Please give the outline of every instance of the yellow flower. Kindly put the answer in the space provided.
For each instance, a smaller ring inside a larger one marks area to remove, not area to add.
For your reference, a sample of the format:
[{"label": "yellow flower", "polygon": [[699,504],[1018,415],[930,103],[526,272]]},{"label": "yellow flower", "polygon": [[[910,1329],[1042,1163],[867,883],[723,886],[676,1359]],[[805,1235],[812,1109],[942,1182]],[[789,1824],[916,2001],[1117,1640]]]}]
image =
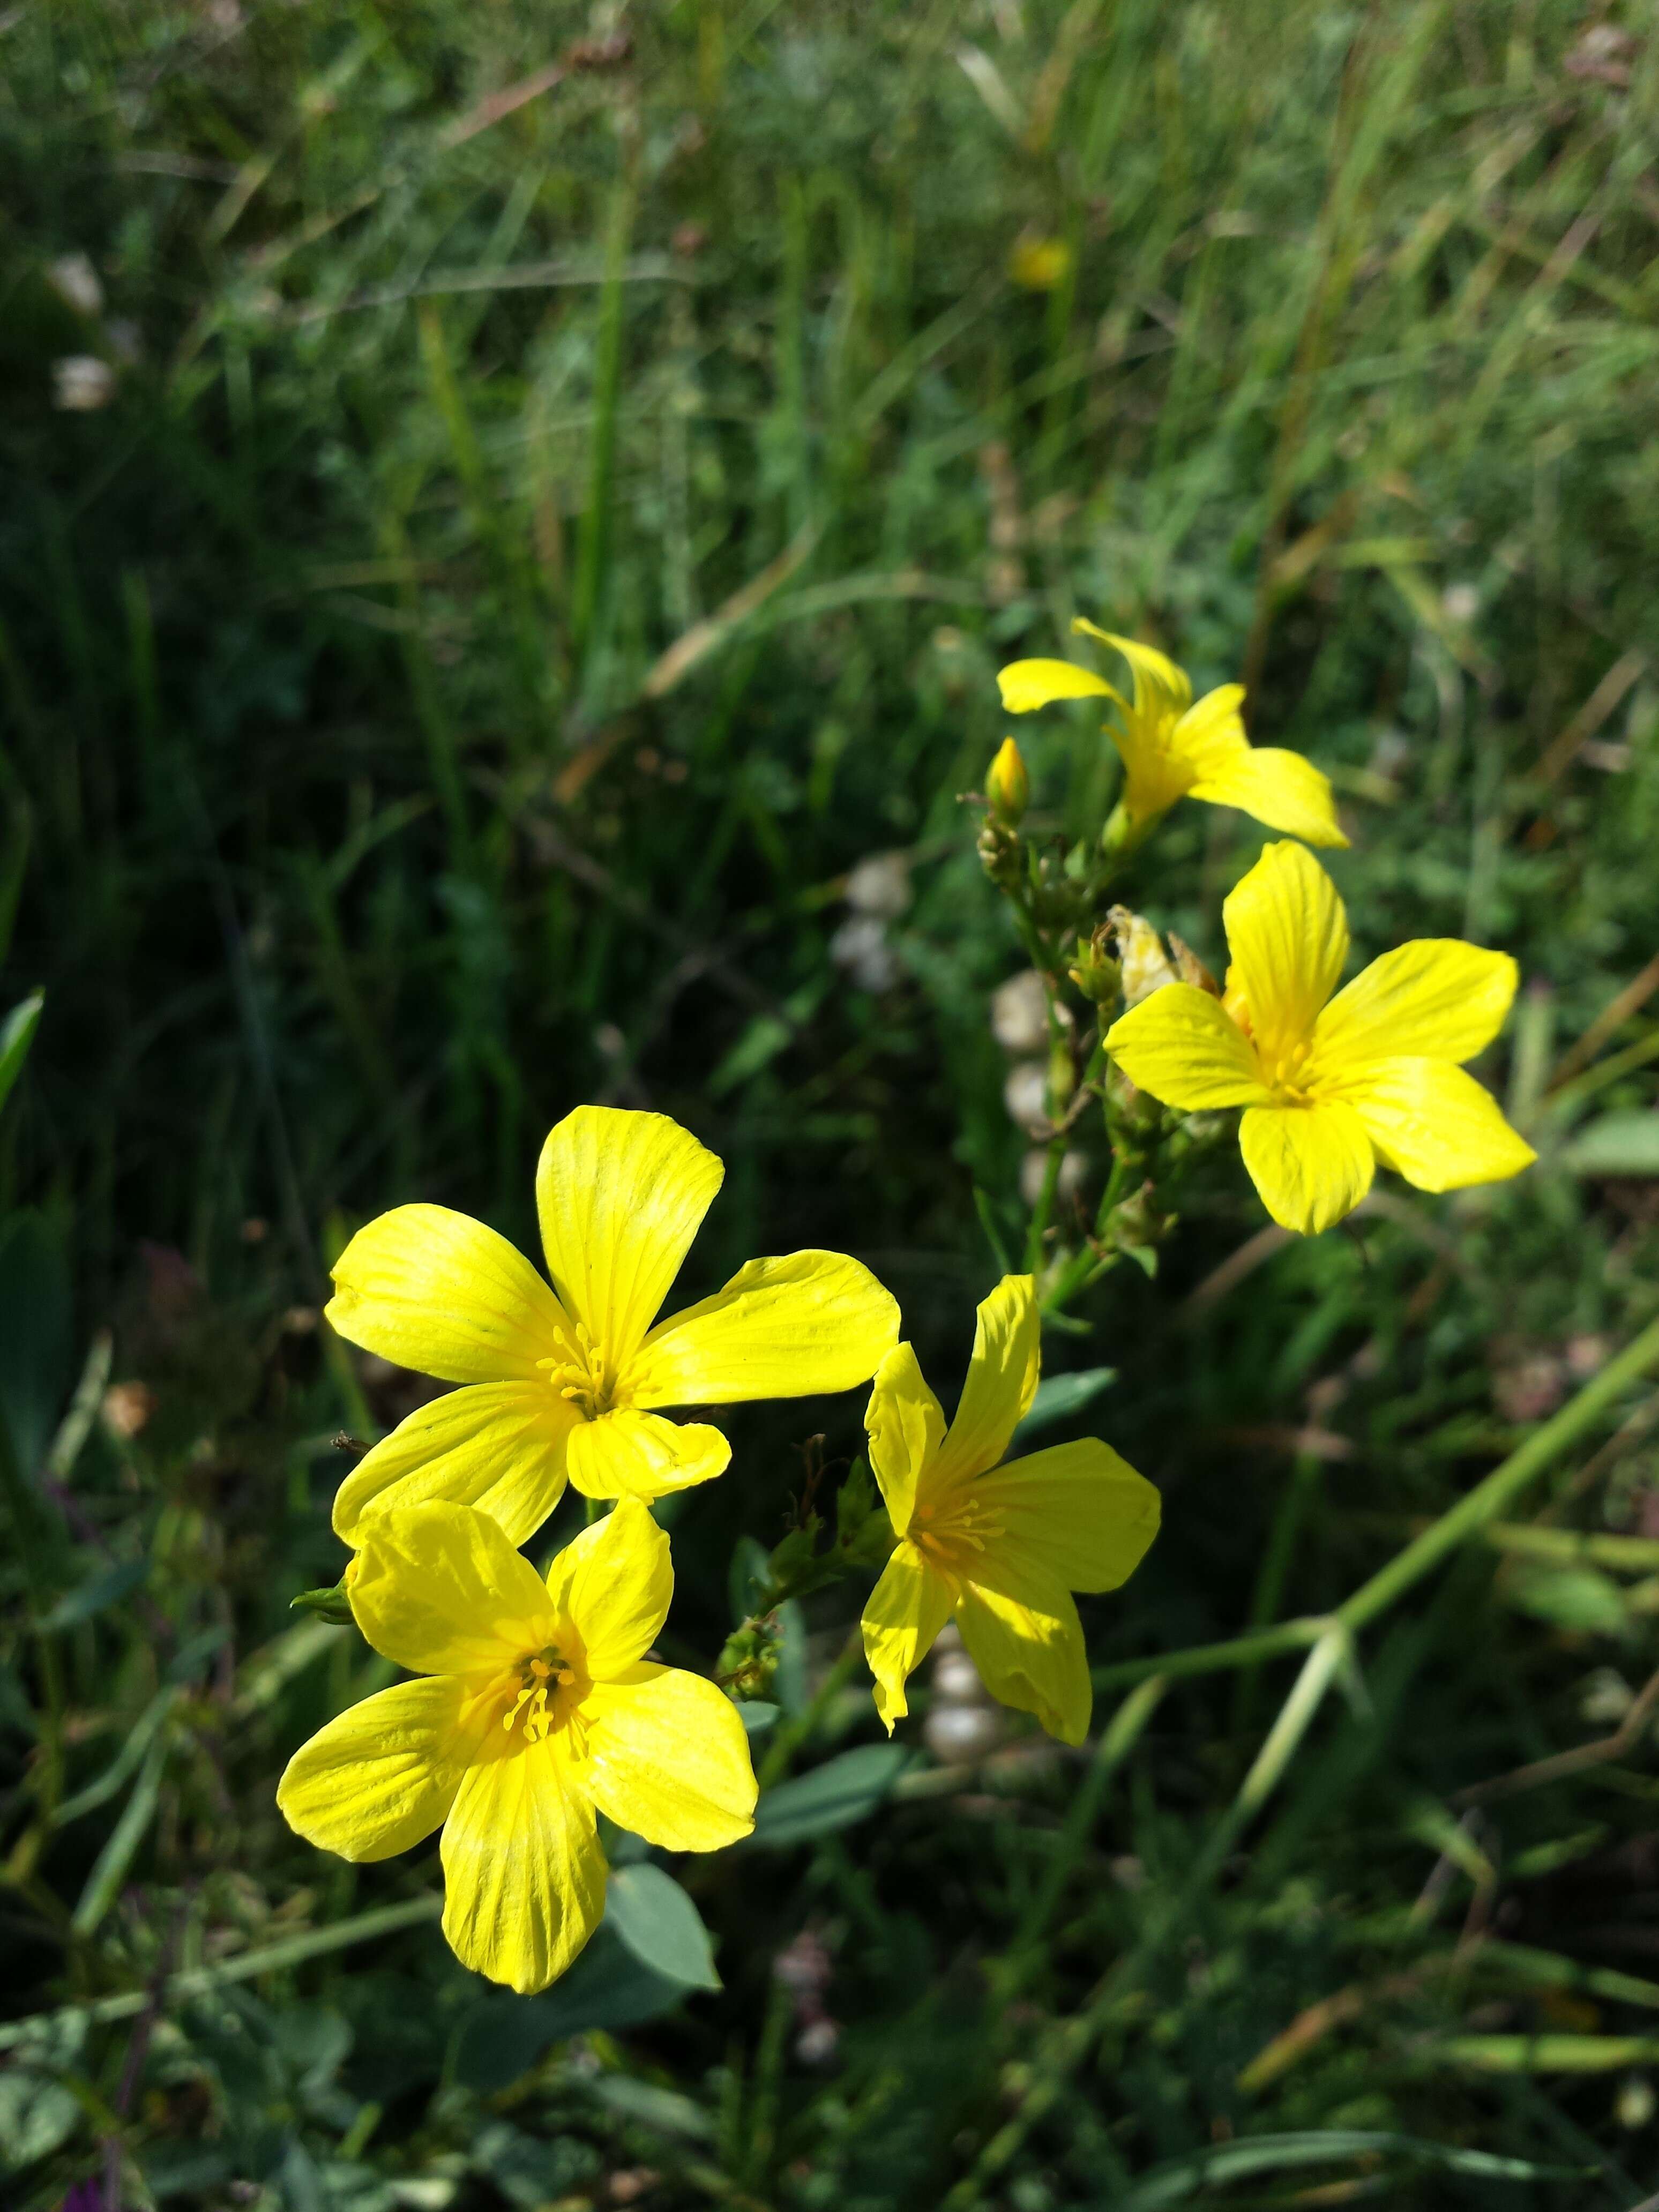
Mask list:
[{"label": "yellow flower", "polygon": [[1302,847],[1288,842],[1271,844],[1223,905],[1231,962],[1223,1000],[1186,983],[1170,984],[1120,1018],[1104,1042],[1132,1082],[1169,1105],[1191,1110],[1244,1106],[1240,1137],[1245,1164],[1269,1213],[1286,1229],[1312,1234],[1345,1217],[1367,1193],[1378,1159],[1420,1188],[1438,1192],[1515,1176],[1536,1158],[1486,1091],[1457,1065],[1480,1052],[1499,1031],[1516,988],[1516,964],[1509,956],[1448,939],[1410,942],[1380,957],[1333,997],[1350,945],[1344,907],[1324,870]]},{"label": "yellow flower", "polygon": [[1125,763],[1125,785],[1119,808],[1127,841],[1134,842],[1184,795],[1239,809],[1263,823],[1318,845],[1346,847],[1328,779],[1303,756],[1284,749],[1252,747],[1238,715],[1245,691],[1237,684],[1219,686],[1194,704],[1188,677],[1161,653],[1077,618],[1072,629],[1111,645],[1129,661],[1133,677],[1132,702],[1101,678],[1071,662],[1045,659],[1017,661],[999,672],[1004,709],[1022,714],[1060,700],[1104,696],[1120,709],[1122,727],[1106,726]]},{"label": "yellow flower", "polygon": [[276,1791],[279,1809],[306,1840],[354,1861],[380,1861],[419,1843],[441,1826],[446,1894],[443,1930],[463,1964],[523,1992],[544,1989],[569,1966],[603,1916],[606,1867],[595,1828],[598,1813],[667,1850],[714,1850],[750,1832],[757,1788],[737,1710],[708,1680],[642,1659],[666,1615],[673,1583],[667,1539],[641,1501],[628,1498],[556,1556],[544,1583],[492,1519],[466,1505],[431,1504],[378,1515],[365,1530],[349,1595],[356,1620],[374,1648],[419,1676],[371,1696],[331,1722],[291,1759]]},{"label": "yellow flower", "polygon": [[1008,269],[1012,282],[1024,289],[1037,291],[1052,291],[1065,279],[1072,266],[1072,254],[1066,244],[1060,239],[1028,234],[1019,238],[1010,252]]},{"label": "yellow flower", "polygon": [[671,1119],[653,1114],[584,1106],[551,1130],[540,1156],[536,1196],[552,1290],[517,1249],[485,1225],[437,1205],[407,1205],[375,1218],[354,1237],[336,1264],[328,1318],[339,1334],[386,1358],[465,1387],[420,1408],[365,1456],[337,1493],[334,1529],[356,1546],[367,1514],[436,1498],[480,1506],[520,1542],[542,1523],[569,1481],[589,1498],[655,1497],[720,1475],[730,1459],[729,1443],[716,1427],[665,1420],[655,1408],[842,1391],[867,1379],[897,1335],[897,1304],[865,1267],[848,1257],[816,1249],[749,1261],[723,1290],[653,1327],[653,1320],[723,1178],[722,1163]]},{"label": "yellow flower", "polygon": [[878,1711],[889,1730],[908,1709],[904,1684],[952,1615],[988,1688],[1004,1703],[1036,1714],[1050,1734],[1075,1745],[1087,1734],[1092,1690],[1073,1590],[1098,1592],[1119,1587],[1136,1568],[1159,1527],[1159,1493],[1103,1443],[1091,1439],[1055,1447],[1004,1467],[1003,1455],[1035,1393],[1040,1365],[1040,1319],[1031,1276],[1006,1276],[979,1308],[975,1347],[957,1413],[949,1431],[908,1343],[898,1344],[878,1369],[866,1416],[871,1458],[898,1542],[866,1607],[861,1625]]}]

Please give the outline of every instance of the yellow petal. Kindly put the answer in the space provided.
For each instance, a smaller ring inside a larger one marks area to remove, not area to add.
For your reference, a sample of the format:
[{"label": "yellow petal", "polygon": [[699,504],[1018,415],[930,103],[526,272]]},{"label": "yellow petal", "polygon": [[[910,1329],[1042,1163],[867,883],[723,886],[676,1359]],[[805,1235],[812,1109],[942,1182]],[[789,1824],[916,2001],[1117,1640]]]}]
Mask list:
[{"label": "yellow petal", "polygon": [[1240,1135],[1244,1163],[1269,1213],[1281,1226],[1299,1233],[1316,1234],[1329,1227],[1349,1213],[1370,1188],[1375,1167],[1373,1148],[1359,1116],[1351,1105],[1335,1102],[1307,1107],[1253,1107],[1243,1117]]},{"label": "yellow petal", "polygon": [[556,1555],[547,1574],[548,1592],[556,1611],[572,1623],[582,1640],[588,1674],[601,1680],[632,1667],[654,1641],[666,1617],[674,1583],[667,1534],[656,1525],[647,1506],[635,1498],[623,1497],[611,1514],[586,1528]]},{"label": "yellow petal", "polygon": [[1028,1603],[976,1583],[963,1585],[956,1614],[967,1649],[991,1694],[1005,1705],[1035,1714],[1047,1731],[1066,1743],[1080,1744],[1086,1735],[1092,1709],[1092,1690],[1080,1621],[1072,1595],[1057,1582],[1043,1591],[1041,1603]]},{"label": "yellow petal", "polygon": [[678,1423],[653,1414],[623,1408],[581,1423],[570,1432],[566,1449],[566,1468],[571,1483],[580,1492],[592,1498],[613,1498],[628,1495],[649,1499],[719,1477],[730,1462],[730,1443],[721,1431],[709,1425]]},{"label": "yellow petal", "polygon": [[1336,986],[1347,951],[1348,934],[1343,905],[1329,877],[1303,846],[1286,842],[1271,844],[1225,900],[1222,911],[1233,964],[1229,988],[1237,983],[1248,1003],[1255,1044],[1264,1064],[1271,1068],[1291,1047],[1310,1042],[1316,1016]]},{"label": "yellow petal", "polygon": [[435,1503],[372,1514],[364,1522],[349,1595],[358,1626],[374,1649],[411,1671],[434,1675],[474,1675],[492,1671],[551,1640],[555,1618],[543,1581],[495,1522],[468,1505]]},{"label": "yellow petal", "polygon": [[1218,687],[1200,698],[1177,719],[1168,737],[1169,748],[1187,761],[1194,777],[1249,749],[1239,711],[1245,696],[1244,687],[1235,684]]},{"label": "yellow petal", "polygon": [[620,1678],[596,1685],[582,1701],[580,1714],[586,1727],[586,1754],[574,1768],[575,1778],[608,1819],[652,1844],[670,1850],[714,1850],[735,1842],[751,1831],[757,1790],[745,1732],[736,1708],[712,1682],[678,1669],[642,1662]]},{"label": "yellow petal", "polygon": [[361,1460],[337,1492],[332,1515],[334,1530],[347,1544],[356,1545],[362,1523],[370,1513],[438,1500],[475,1506],[497,1522],[514,1545],[527,1540],[550,1515],[565,1488],[565,1439],[580,1415],[539,1378],[537,1382],[480,1384],[453,1392],[414,1412]]},{"label": "yellow petal", "polygon": [[1087,635],[1112,647],[1129,661],[1133,677],[1133,712],[1139,716],[1161,717],[1182,715],[1192,703],[1192,687],[1186,673],[1158,649],[1107,631],[1081,617],[1073,619],[1073,633]]},{"label": "yellow petal", "polygon": [[1012,714],[1024,714],[1057,701],[1111,695],[1111,687],[1093,672],[1066,661],[1050,659],[1032,659],[1018,661],[1001,669],[997,674],[1003,708]]},{"label": "yellow petal", "polygon": [[1268,826],[1321,847],[1346,848],[1349,842],[1337,821],[1334,795],[1328,777],[1303,756],[1285,749],[1251,747],[1246,743],[1240,750],[1226,752],[1209,761],[1190,788],[1193,798],[1238,809]]},{"label": "yellow petal", "polygon": [[1508,955],[1453,939],[1411,941],[1377,958],[1331,1000],[1318,1019],[1315,1048],[1320,1067],[1335,1077],[1358,1063],[1385,1058],[1426,1056],[1462,1062],[1481,1052],[1498,1032],[1512,1003],[1519,976],[1516,962]]},{"label": "yellow petal", "polygon": [[1259,1103],[1267,1098],[1252,1042],[1215,998],[1190,984],[1170,982],[1119,1018],[1107,1035],[1105,1045],[1133,1084],[1170,1105],[1191,1111]]},{"label": "yellow petal", "polygon": [[659,1115],[592,1106],[579,1109],[552,1129],[544,1146],[537,1174],[537,1203],[550,1273],[562,1301],[603,1354],[607,1377],[613,1382],[646,1334],[724,1177],[721,1162],[675,1121]]},{"label": "yellow petal", "polygon": [[938,1455],[946,1429],[941,1407],[921,1376],[913,1347],[907,1341],[896,1346],[878,1367],[865,1418],[871,1464],[896,1533],[902,1537],[908,1528],[920,1479]]},{"label": "yellow petal", "polygon": [[1008,1550],[1071,1590],[1098,1592],[1118,1588],[1134,1571],[1158,1530],[1162,1503],[1158,1491],[1101,1440],[1084,1439],[1034,1454],[975,1480],[971,1492],[1005,1530],[1001,1539],[987,1543],[986,1577],[994,1581],[994,1563]]},{"label": "yellow petal", "polygon": [[605,1904],[606,1864],[598,1842],[593,1806],[571,1782],[568,1761],[556,1737],[532,1744],[505,1734],[495,1754],[469,1770],[444,1827],[441,1849],[446,1885],[443,1932],[463,1965],[527,1995],[545,1988],[569,1966],[599,1923]]},{"label": "yellow petal", "polygon": [[380,1691],[333,1718],[293,1755],[277,1787],[276,1803],[292,1829],[318,1847],[358,1862],[382,1860],[419,1843],[440,1826],[448,1813],[483,1730],[464,1722],[464,1685],[450,1680],[418,1680]]},{"label": "yellow petal", "polygon": [[547,1285],[515,1247],[485,1225],[443,1206],[406,1205],[374,1218],[351,1239],[332,1269],[336,1291],[325,1312],[338,1334],[390,1360],[438,1378],[462,1383],[536,1378],[538,1360],[562,1354],[567,1319]]},{"label": "yellow petal", "polygon": [[720,1291],[672,1317],[653,1329],[621,1376],[626,1402],[643,1407],[727,1403],[842,1391],[867,1382],[898,1335],[898,1304],[866,1267],[850,1257],[826,1251],[807,1250],[748,1262]]},{"label": "yellow petal", "polygon": [[958,1407],[933,1469],[921,1486],[925,1496],[995,1466],[1000,1461],[1016,1426],[1029,1408],[1039,1377],[1041,1321],[1032,1276],[1006,1275],[977,1309],[975,1343]]},{"label": "yellow petal", "polygon": [[893,1552],[866,1607],[861,1621],[866,1656],[875,1681],[874,1697],[878,1713],[890,1735],[896,1720],[908,1711],[904,1683],[927,1653],[953,1609],[954,1594],[950,1584],[926,1562],[912,1545],[902,1540]]},{"label": "yellow petal", "polygon": [[1508,1123],[1492,1096],[1449,1059],[1402,1058],[1375,1062],[1344,1091],[1382,1159],[1420,1189],[1440,1192],[1510,1178],[1532,1164],[1537,1154]]}]

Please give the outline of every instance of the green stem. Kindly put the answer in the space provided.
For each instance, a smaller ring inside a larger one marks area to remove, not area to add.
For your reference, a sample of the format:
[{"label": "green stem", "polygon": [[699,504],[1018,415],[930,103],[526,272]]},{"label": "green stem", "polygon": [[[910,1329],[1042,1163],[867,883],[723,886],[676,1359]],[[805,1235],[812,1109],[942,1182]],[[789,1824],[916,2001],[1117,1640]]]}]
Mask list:
[{"label": "green stem", "polygon": [[[1248,1625],[1251,1632],[1272,1626],[1279,1614],[1298,1536],[1319,1484],[1320,1462],[1312,1453],[1297,1453],[1276,1512],[1254,1591]],[[1234,1734],[1240,1734],[1248,1726],[1258,1683],[1260,1662],[1241,1671],[1235,1702]]]},{"label": "green stem", "polygon": [[777,1729],[758,1774],[762,1792],[785,1779],[795,1753],[810,1738],[828,1709],[844,1687],[863,1655],[862,1630],[855,1625],[842,1650],[805,1711]]}]

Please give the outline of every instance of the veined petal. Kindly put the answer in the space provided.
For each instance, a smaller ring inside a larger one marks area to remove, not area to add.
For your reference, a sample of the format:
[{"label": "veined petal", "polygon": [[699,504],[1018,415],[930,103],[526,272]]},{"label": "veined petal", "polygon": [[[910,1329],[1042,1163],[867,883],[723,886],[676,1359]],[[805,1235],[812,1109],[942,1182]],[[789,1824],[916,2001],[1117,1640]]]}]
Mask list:
[{"label": "veined petal", "polygon": [[538,1212],[550,1273],[573,1319],[585,1325],[612,1382],[643,1340],[724,1177],[723,1164],[688,1132],[665,1115],[585,1105],[554,1127],[543,1147],[536,1179]]},{"label": "veined petal", "polygon": [[1043,1450],[1002,1467],[975,1480],[971,1493],[1003,1527],[1003,1536],[987,1544],[987,1563],[1008,1551],[1072,1590],[1098,1592],[1118,1588],[1134,1571],[1158,1530],[1162,1506],[1158,1491],[1100,1439],[1085,1439]]},{"label": "veined petal", "polygon": [[1535,1152],[1508,1123],[1496,1101],[1474,1079],[1447,1059],[1403,1057],[1373,1062],[1344,1090],[1382,1158],[1419,1189],[1440,1192],[1505,1179],[1522,1171],[1536,1159]]},{"label": "veined petal", "polygon": [[1320,1070],[1338,1079],[1371,1060],[1422,1056],[1460,1062],[1474,1058],[1496,1036],[1508,1014],[1518,981],[1517,964],[1510,956],[1453,939],[1410,941],[1376,959],[1334,998],[1318,1017],[1314,1050]]},{"label": "veined petal", "polygon": [[495,1671],[512,1659],[550,1642],[555,1619],[544,1583],[495,1521],[468,1505],[433,1503],[371,1514],[363,1523],[349,1597],[358,1625],[373,1648],[414,1673],[464,1677]]},{"label": "veined petal", "polygon": [[736,1707],[712,1682],[684,1671],[644,1662],[594,1687],[583,1699],[580,1715],[586,1724],[586,1753],[572,1768],[574,1779],[610,1820],[664,1850],[716,1850],[751,1832],[757,1788],[744,1729]]},{"label": "veined petal", "polygon": [[463,1964],[524,1994],[544,1990],[568,1967],[598,1926],[604,1911],[606,1870],[591,1802],[570,1780],[568,1759],[557,1738],[531,1744],[507,1736],[495,1754],[469,1770],[445,1825],[441,1849],[447,1887],[443,1932]]},{"label": "veined petal", "polygon": [[638,1498],[624,1496],[609,1516],[586,1528],[556,1555],[547,1574],[548,1592],[556,1612],[570,1620],[582,1640],[589,1676],[599,1681],[630,1668],[654,1641],[667,1615],[674,1583],[668,1537]]},{"label": "veined petal", "polygon": [[1189,764],[1194,778],[1200,778],[1212,767],[1249,750],[1239,710],[1246,695],[1243,686],[1234,684],[1216,688],[1194,702],[1175,723],[1168,738],[1170,751],[1178,754]]},{"label": "veined petal", "polygon": [[1108,1033],[1104,1044],[1133,1084],[1160,1101],[1186,1111],[1261,1103],[1268,1097],[1252,1042],[1215,998],[1189,983],[1166,984],[1119,1018]]},{"label": "veined petal", "polygon": [[1193,798],[1238,809],[1269,827],[1321,847],[1345,848],[1350,843],[1337,821],[1334,795],[1328,777],[1302,755],[1285,749],[1251,746],[1246,742],[1241,750],[1226,751],[1209,760],[1191,787]]},{"label": "veined petal", "polygon": [[726,1403],[842,1391],[867,1381],[896,1340],[900,1316],[897,1304],[866,1267],[851,1257],[827,1251],[808,1250],[750,1261],[720,1291],[654,1328],[622,1374],[620,1387],[628,1402],[639,1407]]},{"label": "veined petal", "polygon": [[336,1290],[325,1311],[331,1325],[349,1341],[417,1371],[459,1383],[535,1379],[538,1361],[562,1354],[568,1322],[557,1300],[527,1259],[495,1231],[461,1213],[434,1205],[412,1203],[378,1216],[353,1237],[332,1268]]},{"label": "veined petal", "polygon": [[1087,1733],[1092,1706],[1092,1690],[1081,1626],[1071,1593],[1057,1580],[1032,1604],[977,1583],[963,1584],[956,1615],[965,1644],[990,1693],[1001,1703],[1035,1714],[1047,1731],[1067,1744],[1081,1744]]},{"label": "veined petal", "polygon": [[1095,673],[1072,663],[1053,659],[1028,659],[1011,664],[997,672],[1003,708],[1010,714],[1025,714],[1057,701],[1112,695],[1112,688]]},{"label": "veined petal", "polygon": [[1228,984],[1240,987],[1248,1004],[1255,1045],[1264,1064],[1273,1067],[1290,1048],[1311,1041],[1316,1018],[1340,979],[1349,941],[1344,907],[1328,876],[1303,846],[1285,841],[1270,845],[1224,902],[1223,915],[1233,964]]},{"label": "veined petal", "polygon": [[1158,717],[1182,715],[1192,703],[1192,687],[1188,674],[1158,649],[1107,631],[1082,617],[1074,617],[1072,627],[1074,634],[1086,635],[1112,647],[1127,659],[1133,671],[1134,692],[1133,712]]},{"label": "veined petal", "polygon": [[466,1724],[465,1685],[453,1680],[418,1680],[401,1683],[370,1696],[332,1719],[291,1757],[276,1790],[276,1803],[292,1829],[314,1845],[356,1862],[381,1861],[419,1843],[440,1826],[448,1814],[483,1731],[482,1723]]},{"label": "veined petal", "polygon": [[998,1464],[1035,1394],[1040,1370],[1041,1321],[1032,1276],[1006,1275],[977,1309],[975,1343],[957,1409],[934,1466],[920,1487],[925,1498]]},{"label": "veined petal", "polygon": [[865,1418],[872,1467],[896,1533],[902,1537],[908,1528],[921,1476],[937,1457],[946,1428],[940,1407],[922,1377],[913,1347],[908,1341],[896,1345],[878,1366]]},{"label": "veined petal", "polygon": [[568,1480],[580,1492],[592,1498],[655,1498],[714,1479],[724,1472],[732,1456],[729,1441],[720,1430],[706,1424],[679,1424],[653,1413],[621,1408],[582,1423],[571,1431],[565,1451]]},{"label": "veined petal", "polygon": [[878,1711],[890,1735],[896,1719],[908,1712],[905,1680],[924,1658],[954,1608],[955,1594],[949,1583],[929,1565],[913,1546],[902,1540],[891,1555],[866,1604],[861,1621],[866,1657],[875,1681],[874,1696]]},{"label": "veined petal", "polygon": [[1334,1100],[1305,1107],[1251,1107],[1243,1116],[1239,1134],[1245,1165],[1268,1212],[1281,1226],[1302,1234],[1316,1234],[1346,1217],[1370,1188],[1376,1158],[1365,1128],[1353,1106]]},{"label": "veined petal", "polygon": [[495,1520],[515,1546],[530,1537],[551,1512],[565,1486],[565,1441],[580,1415],[538,1377],[537,1382],[480,1384],[456,1390],[415,1411],[361,1460],[336,1493],[332,1518],[335,1533],[353,1547],[359,1541],[361,1524],[370,1513],[439,1500],[473,1506]]}]

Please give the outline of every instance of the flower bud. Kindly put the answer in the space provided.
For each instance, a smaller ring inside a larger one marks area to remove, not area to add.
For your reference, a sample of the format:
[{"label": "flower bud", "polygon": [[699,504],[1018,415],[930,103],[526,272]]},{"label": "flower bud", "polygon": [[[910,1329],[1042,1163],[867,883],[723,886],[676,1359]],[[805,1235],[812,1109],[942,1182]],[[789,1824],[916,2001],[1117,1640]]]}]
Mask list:
[{"label": "flower bud", "polygon": [[1115,1006],[1121,984],[1119,963],[1106,951],[1106,929],[1101,928],[1087,938],[1078,938],[1075,963],[1067,969],[1071,979],[1084,996],[1100,1006]]},{"label": "flower bud", "polygon": [[988,803],[998,821],[1011,829],[1016,827],[1026,811],[1030,796],[1029,777],[1024,759],[1012,736],[1006,738],[988,773],[986,791]]},{"label": "flower bud", "polygon": [[1145,918],[1120,906],[1110,908],[1108,918],[1118,942],[1125,1007],[1133,1008],[1159,988],[1179,980],[1156,931]]}]

